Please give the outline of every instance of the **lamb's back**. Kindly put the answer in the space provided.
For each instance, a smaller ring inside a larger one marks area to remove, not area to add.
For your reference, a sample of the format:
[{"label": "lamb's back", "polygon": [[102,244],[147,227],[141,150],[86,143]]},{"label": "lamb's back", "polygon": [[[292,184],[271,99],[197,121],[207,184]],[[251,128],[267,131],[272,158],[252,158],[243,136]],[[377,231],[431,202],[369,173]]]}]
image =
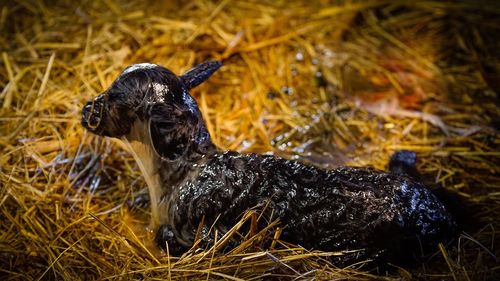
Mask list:
[{"label": "lamb's back", "polygon": [[267,155],[228,153],[213,154],[200,168],[197,176],[188,181],[180,188],[174,207],[174,228],[180,227],[179,232],[185,234],[196,230],[200,221],[204,220],[205,224],[211,225],[220,214],[216,226],[223,232],[233,226],[244,211],[255,206],[264,206],[268,219],[278,218],[284,226],[281,239],[309,248],[324,250],[356,249],[368,247],[384,248],[397,247],[406,240],[417,237],[423,241],[440,239],[455,226],[453,221],[437,198],[423,185],[407,177],[365,168],[342,167],[332,170],[324,170],[297,162]]}]

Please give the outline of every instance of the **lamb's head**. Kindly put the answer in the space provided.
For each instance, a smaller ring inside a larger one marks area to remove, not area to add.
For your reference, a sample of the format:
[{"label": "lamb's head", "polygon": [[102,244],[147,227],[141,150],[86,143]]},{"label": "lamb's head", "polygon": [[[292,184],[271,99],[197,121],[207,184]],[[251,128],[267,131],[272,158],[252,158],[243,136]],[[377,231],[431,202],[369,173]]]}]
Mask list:
[{"label": "lamb's head", "polygon": [[153,64],[136,64],[125,69],[106,91],[84,105],[82,115],[82,125],[91,132],[99,135],[120,138],[124,137],[130,140],[139,141],[152,146],[159,156],[172,161],[183,155],[189,150],[201,153],[213,147],[195,100],[190,96],[188,91],[204,81],[221,66],[221,62],[204,62],[179,77],[166,68]]}]

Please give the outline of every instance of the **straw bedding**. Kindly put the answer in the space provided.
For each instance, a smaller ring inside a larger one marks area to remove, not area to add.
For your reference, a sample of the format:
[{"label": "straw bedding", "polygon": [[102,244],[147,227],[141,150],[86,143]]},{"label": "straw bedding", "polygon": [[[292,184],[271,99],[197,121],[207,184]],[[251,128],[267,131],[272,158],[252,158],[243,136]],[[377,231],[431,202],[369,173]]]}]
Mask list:
[{"label": "straw bedding", "polygon": [[[500,253],[497,236],[500,226],[499,120],[500,58],[499,52],[500,6],[494,1],[428,1],[411,4],[394,1],[199,1],[171,3],[105,0],[76,3],[72,1],[32,1],[16,0],[0,5],[0,148],[0,275],[3,280],[83,280],[106,279],[257,280],[262,279],[295,280],[495,280],[500,274],[497,257]],[[368,166],[384,170],[393,151],[404,149],[417,151],[422,179],[430,186],[439,187],[463,199],[464,233],[456,239],[437,248],[435,254],[415,263],[373,269],[365,262],[338,269],[328,256],[344,254],[312,251],[279,240],[280,228],[278,222],[269,222],[266,228],[239,233],[239,226],[259,216],[259,210],[249,210],[228,234],[209,248],[191,252],[180,258],[170,258],[153,246],[151,234],[147,228],[150,207],[141,205],[146,185],[132,156],[126,148],[112,140],[88,135],[79,124],[82,104],[103,91],[128,64],[153,61],[180,74],[205,59],[223,59],[225,65],[208,81],[193,91],[216,146],[243,152],[271,153],[329,168],[341,165]],[[228,253],[221,253],[220,249],[231,235],[243,236],[243,243]]]}]

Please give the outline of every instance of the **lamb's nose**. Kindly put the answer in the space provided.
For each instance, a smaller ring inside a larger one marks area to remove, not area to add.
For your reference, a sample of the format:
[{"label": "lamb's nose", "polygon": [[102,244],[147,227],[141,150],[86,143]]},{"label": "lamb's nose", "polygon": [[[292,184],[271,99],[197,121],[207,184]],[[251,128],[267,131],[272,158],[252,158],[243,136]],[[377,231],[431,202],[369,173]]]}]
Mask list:
[{"label": "lamb's nose", "polygon": [[97,98],[92,101],[87,102],[84,106],[82,110],[82,118],[81,122],[83,126],[87,129],[91,131],[95,131],[99,126],[100,123],[102,119],[103,108],[103,104],[102,99]]},{"label": "lamb's nose", "polygon": [[83,106],[82,112],[82,116],[81,123],[84,127],[88,129],[88,125],[91,113],[90,113],[92,105],[92,102],[90,101]]}]

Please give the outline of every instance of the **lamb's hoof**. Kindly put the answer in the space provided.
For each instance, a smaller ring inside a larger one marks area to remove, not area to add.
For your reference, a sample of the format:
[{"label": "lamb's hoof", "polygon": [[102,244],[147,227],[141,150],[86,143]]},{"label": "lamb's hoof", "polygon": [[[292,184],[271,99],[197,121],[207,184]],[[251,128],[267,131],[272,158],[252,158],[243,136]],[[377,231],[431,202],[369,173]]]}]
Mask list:
[{"label": "lamb's hoof", "polygon": [[416,168],[417,156],[415,152],[406,150],[402,150],[394,153],[390,160],[389,165],[389,170],[394,174],[404,175],[409,176],[417,180],[420,176]]},{"label": "lamb's hoof", "polygon": [[162,225],[157,231],[155,240],[158,246],[168,252],[170,256],[179,256],[188,250],[188,249],[180,244],[175,237],[174,233],[169,225]]}]

